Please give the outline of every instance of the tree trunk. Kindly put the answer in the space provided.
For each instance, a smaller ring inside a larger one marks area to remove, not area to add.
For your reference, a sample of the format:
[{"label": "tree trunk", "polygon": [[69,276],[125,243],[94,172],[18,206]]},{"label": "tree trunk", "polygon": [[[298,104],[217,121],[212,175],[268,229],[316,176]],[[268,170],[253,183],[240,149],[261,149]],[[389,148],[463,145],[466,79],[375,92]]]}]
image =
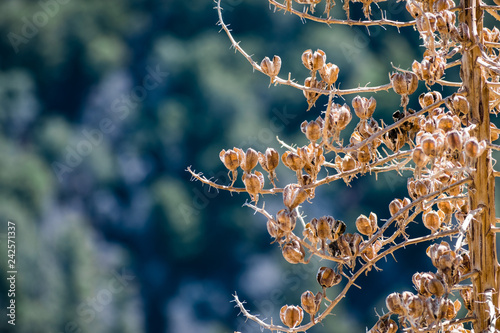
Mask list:
[{"label": "tree trunk", "polygon": [[[494,191],[495,181],[492,170],[492,162],[490,150],[486,150],[472,165],[476,170],[471,174],[472,182],[469,187],[469,211],[482,208],[470,225],[468,241],[472,266],[478,273],[472,280],[473,288],[473,311],[477,319],[474,328],[474,332],[495,332],[491,319],[497,314],[489,314],[492,307],[498,308],[498,264],[496,254],[495,234],[490,228],[495,226],[495,198]],[[477,60],[481,55],[481,51],[478,45],[482,40],[483,16],[479,0],[463,0],[465,11],[460,22],[465,22],[470,30],[471,44],[463,54],[462,61],[462,78],[470,106],[469,115],[469,121],[477,126],[471,133],[480,141],[490,142],[489,91],[484,77],[482,73],[482,69]],[[493,290],[492,302],[486,301]]]}]

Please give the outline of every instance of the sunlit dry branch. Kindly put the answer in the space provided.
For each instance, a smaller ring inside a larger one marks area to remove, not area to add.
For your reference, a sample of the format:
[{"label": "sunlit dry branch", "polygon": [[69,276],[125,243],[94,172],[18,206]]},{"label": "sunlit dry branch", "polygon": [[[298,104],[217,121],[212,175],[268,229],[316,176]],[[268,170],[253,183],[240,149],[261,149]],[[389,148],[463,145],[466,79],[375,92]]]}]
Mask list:
[{"label": "sunlit dry branch", "polygon": [[[431,272],[415,272],[412,278],[413,290],[388,294],[386,301],[386,309],[368,333],[425,332],[461,333],[468,332],[496,332],[500,330],[498,293],[500,280],[496,251],[496,235],[500,230],[495,213],[495,179],[500,173],[493,169],[492,151],[500,150],[500,146],[492,143],[499,138],[500,131],[490,120],[490,113],[497,114],[500,103],[500,29],[484,26],[483,19],[485,11],[498,21],[500,6],[487,5],[478,0],[406,0],[406,9],[413,18],[410,22],[387,20],[385,5],[395,1],[368,0],[344,1],[345,19],[331,17],[330,11],[337,4],[332,0],[268,0],[271,9],[327,25],[372,26],[414,27],[425,49],[422,59],[412,59],[389,75],[390,82],[381,86],[340,89],[339,74],[341,68],[327,60],[327,54],[321,49],[306,49],[298,60],[309,72],[302,85],[293,79],[290,72],[285,78],[279,77],[282,64],[280,56],[264,57],[259,64],[240,46],[223,20],[221,2],[217,0],[218,23],[229,39],[232,47],[247,59],[253,69],[268,76],[272,85],[286,85],[300,90],[305,99],[304,112],[321,109],[317,99],[328,95],[327,103],[314,120],[301,122],[300,130],[305,136],[303,145],[288,144],[278,139],[282,152],[268,147],[264,153],[238,147],[220,150],[219,158],[228,171],[229,184],[221,184],[187,168],[193,178],[218,190],[249,193],[250,199],[244,205],[263,216],[270,237],[289,264],[312,265],[314,256],[326,265],[317,269],[318,291],[303,290],[299,305],[282,305],[279,315],[282,324],[276,324],[277,318],[267,320],[251,313],[235,293],[234,300],[243,315],[271,332],[304,332],[327,319],[342,320],[329,316],[352,287],[369,288],[355,283],[360,276],[384,268],[378,261],[396,255],[397,251],[413,244],[428,243],[426,254],[434,266]],[[379,218],[375,212],[361,214],[353,221],[343,221],[330,215],[305,218],[308,204],[314,204],[317,187],[341,180],[348,186],[353,179],[388,172],[406,179],[408,195],[388,202],[389,215]],[[381,121],[375,97],[361,97],[381,91],[393,92],[400,96],[400,103],[392,115],[393,123]],[[277,194],[283,199],[283,207],[274,211],[265,208],[264,194]],[[361,2],[365,20],[350,20],[350,2]],[[459,66],[461,82],[445,81],[446,70]],[[288,171],[293,175],[294,181],[277,188],[278,174]],[[419,237],[414,236],[410,223],[422,225],[429,233]],[[355,95],[351,100],[337,104],[335,97]],[[375,6],[380,9],[380,19],[372,19]],[[347,233],[347,225],[355,225],[357,232]],[[461,307],[468,311],[461,319],[457,316]],[[415,96],[420,84],[427,91]],[[239,178],[245,187],[233,187]],[[416,101],[421,106],[416,111],[411,108]],[[459,299],[449,298],[452,293],[461,295]],[[322,14],[317,5],[324,5]],[[440,91],[448,91],[444,98]]]}]

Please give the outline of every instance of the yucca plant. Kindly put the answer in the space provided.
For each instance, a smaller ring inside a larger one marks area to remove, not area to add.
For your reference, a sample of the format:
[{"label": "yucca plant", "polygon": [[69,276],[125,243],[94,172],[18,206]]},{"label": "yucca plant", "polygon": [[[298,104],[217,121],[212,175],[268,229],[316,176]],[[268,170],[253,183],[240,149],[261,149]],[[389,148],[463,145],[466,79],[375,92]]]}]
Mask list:
[{"label": "yucca plant", "polygon": [[[429,272],[415,272],[412,280],[415,290],[389,294],[386,299],[387,310],[377,320],[370,332],[495,332],[500,330],[498,293],[500,280],[496,249],[495,193],[495,178],[500,174],[493,169],[492,151],[500,148],[492,142],[498,139],[499,131],[489,118],[500,111],[500,29],[483,26],[485,12],[499,20],[499,6],[486,4],[478,0],[406,0],[406,7],[413,21],[395,21],[384,18],[372,19],[372,2],[382,7],[381,0],[361,0],[365,20],[351,20],[348,0],[344,1],[345,18],[332,18],[330,12],[335,4],[334,0],[267,0],[273,9],[329,25],[369,26],[382,25],[406,29],[414,27],[419,33],[425,52],[422,59],[415,59],[408,70],[395,68],[386,85],[339,89],[339,67],[327,61],[327,55],[321,49],[304,51],[300,60],[310,73],[302,85],[291,78],[291,74],[280,78],[281,60],[279,56],[265,57],[259,64],[250,57],[235,39],[223,20],[220,0],[217,4],[220,25],[237,51],[246,58],[254,69],[270,77],[272,84],[290,86],[302,91],[310,109],[323,94],[329,98],[326,106],[315,120],[302,122],[301,129],[309,143],[299,148],[280,141],[285,150],[281,155],[272,147],[260,153],[251,148],[222,150],[219,157],[229,171],[231,184],[221,185],[188,168],[194,178],[215,188],[235,192],[248,192],[252,201],[244,204],[265,217],[270,235],[279,246],[285,259],[292,264],[308,264],[311,257],[316,256],[331,264],[320,267],[316,276],[319,286],[316,292],[305,290],[300,297],[300,305],[282,305],[280,313],[281,324],[263,320],[252,314],[235,295],[235,301],[242,313],[265,329],[274,332],[303,332],[325,320],[360,276],[375,268],[378,261],[406,246],[425,242],[429,244],[426,253],[435,268]],[[362,214],[354,221],[341,221],[331,216],[313,217],[305,221],[301,208],[306,201],[313,202],[316,188],[335,181],[351,182],[354,177],[400,171],[412,172],[407,181],[408,196],[387,202],[390,214],[382,224],[375,213]],[[393,114],[394,123],[387,124],[377,118],[377,99],[358,96],[391,89],[401,97],[400,109]],[[276,169],[281,162],[295,174],[295,181],[282,187],[276,186]],[[262,202],[265,195],[279,193],[283,196],[283,208],[276,212],[266,210]],[[410,222],[422,223],[429,231],[427,235],[415,237],[408,233],[407,227]],[[447,69],[460,66],[460,83],[443,80]],[[443,96],[436,87],[447,86],[454,91],[448,96]],[[412,99],[418,100],[421,109],[414,110],[407,107]],[[352,97],[350,104],[335,104],[334,99]],[[351,134],[342,133],[352,121],[358,122]],[[355,224],[358,232],[346,234],[346,224]],[[340,292],[331,295],[326,289],[340,284]],[[427,91],[415,97],[418,85],[425,85]],[[458,310],[463,306],[468,310],[465,316],[457,318]],[[240,174],[244,187],[234,186]],[[461,297],[454,301],[449,297],[452,293]],[[259,163],[263,171],[254,171]],[[262,173],[267,173],[269,184]]]}]

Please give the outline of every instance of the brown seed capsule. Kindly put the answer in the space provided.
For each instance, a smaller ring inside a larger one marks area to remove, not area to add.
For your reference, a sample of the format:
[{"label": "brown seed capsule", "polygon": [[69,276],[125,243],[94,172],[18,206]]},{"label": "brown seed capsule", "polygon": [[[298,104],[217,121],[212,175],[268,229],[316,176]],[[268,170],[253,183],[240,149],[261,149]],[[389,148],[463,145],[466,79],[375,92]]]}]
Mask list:
[{"label": "brown seed capsule", "polygon": [[222,150],[219,155],[220,158],[226,168],[232,171],[237,169],[238,168],[240,164],[240,159],[239,161],[238,155],[235,150],[231,150],[225,151],[227,150]]},{"label": "brown seed capsule", "polygon": [[291,328],[293,328],[297,326],[302,322],[303,318],[303,309],[299,306],[294,306],[284,305],[280,310],[280,318],[283,323],[287,326]]},{"label": "brown seed capsule", "polygon": [[312,71],[316,71],[320,69],[325,65],[326,59],[326,54],[320,49],[316,50],[313,54],[312,50],[308,49],[302,55],[302,61],[305,67]]},{"label": "brown seed capsule", "polygon": [[393,216],[397,214],[403,207],[403,205],[401,199],[393,199],[389,205],[389,209],[391,216]]},{"label": "brown seed capsule", "polygon": [[339,72],[339,67],[334,64],[330,63],[328,63],[323,67],[318,70],[323,81],[327,83],[328,87],[332,85],[337,81]]},{"label": "brown seed capsule", "polygon": [[437,143],[435,138],[431,135],[424,135],[421,140],[420,144],[425,155],[429,156],[430,157],[435,157],[437,152],[436,147],[437,149]]},{"label": "brown seed capsule", "polygon": [[284,233],[273,220],[269,219],[267,223],[267,230],[271,237],[278,239],[282,238],[284,235]]},{"label": "brown seed capsule", "polygon": [[246,191],[249,193],[253,201],[257,202],[259,197],[259,194],[263,188],[264,184],[264,178],[261,172],[255,170],[254,174],[250,174],[248,173],[243,175],[243,183],[244,181]]},{"label": "brown seed capsule", "polygon": [[428,107],[429,106],[442,99],[442,95],[439,92],[435,91],[430,91],[432,92],[422,93],[419,97],[419,103],[422,108]]},{"label": "brown seed capsule", "polygon": [[479,157],[485,151],[486,147],[486,142],[484,141],[483,140],[480,144],[475,137],[471,137],[465,142],[464,147],[465,152],[468,157],[475,158]]},{"label": "brown seed capsule", "polygon": [[298,171],[302,169],[305,165],[306,162],[297,154],[293,152],[287,151],[281,157],[282,161],[285,165],[286,166],[293,171]]},{"label": "brown seed capsule", "polygon": [[285,233],[289,233],[293,231],[296,225],[296,215],[295,210],[291,212],[286,209],[281,209],[276,215],[276,220],[280,229]]},{"label": "brown seed capsule", "polygon": [[240,166],[246,173],[250,173],[253,168],[258,164],[258,154],[254,149],[250,148],[247,149],[246,154],[242,149],[238,148],[234,148],[234,149],[237,153],[240,161]]},{"label": "brown seed capsule", "polygon": [[370,237],[376,232],[378,228],[377,223],[377,215],[372,212],[371,212],[369,218],[362,214],[357,218],[356,223],[357,230],[362,234]]},{"label": "brown seed capsule", "polygon": [[401,295],[402,294],[394,292],[388,295],[386,299],[386,305],[389,311],[401,316],[405,315],[405,309],[402,302]]},{"label": "brown seed capsule", "polygon": [[456,115],[464,114],[467,114],[469,111],[469,104],[467,100],[464,96],[459,95],[455,95],[452,100],[451,102],[451,106]]},{"label": "brown seed capsule", "polygon": [[[364,249],[361,255],[363,259],[367,262],[371,261],[375,258],[382,247],[382,244],[379,239]],[[361,248],[365,245],[367,241],[364,242],[360,244],[360,248]]]},{"label": "brown seed capsule", "polygon": [[426,228],[431,230],[433,233],[437,231],[440,227],[441,223],[438,213],[434,211],[429,211],[431,212],[424,213],[423,216],[423,223]]},{"label": "brown seed capsule", "polygon": [[462,289],[460,290],[460,294],[464,302],[464,305],[465,307],[468,311],[472,311],[472,288],[467,288],[469,289]]},{"label": "brown seed capsule", "polygon": [[457,130],[453,130],[453,131],[448,132],[446,136],[446,142],[448,147],[453,151],[461,151],[462,149],[462,137],[458,131]]},{"label": "brown seed capsule", "polygon": [[402,73],[395,73],[391,75],[391,81],[395,92],[400,95],[409,95],[413,94],[416,90],[418,86],[418,77],[414,73],[408,72]]},{"label": "brown seed capsule", "polygon": [[443,295],[445,291],[443,283],[437,279],[433,278],[435,279],[427,280],[426,281],[424,285],[424,286],[429,293],[433,295],[435,295],[439,297]]},{"label": "brown seed capsule", "polygon": [[429,180],[427,179],[422,179],[415,182],[415,191],[419,197],[427,195],[431,190],[431,184]]},{"label": "brown seed capsule", "polygon": [[301,130],[311,142],[315,142],[319,139],[321,138],[321,132],[322,128],[320,124],[318,122],[314,121],[309,121],[311,122],[304,121],[301,125]]},{"label": "brown seed capsule", "polygon": [[453,129],[454,125],[454,121],[452,117],[447,115],[441,117],[438,122],[438,128],[442,129],[445,132],[447,132]]},{"label": "brown seed capsule", "polygon": [[337,273],[335,273],[333,269],[328,267],[320,267],[317,274],[317,280],[320,285],[324,288],[329,288],[341,282],[341,275]]},{"label": "brown seed capsule", "polygon": [[426,155],[421,147],[415,147],[412,153],[412,158],[415,163],[418,167],[424,167],[427,163],[429,159],[430,158]]},{"label": "brown seed capsule", "polygon": [[282,251],[283,256],[289,263],[293,264],[297,264],[303,262],[305,256],[305,252],[302,246],[299,241],[295,240],[291,240],[291,241],[287,243],[283,246]]},{"label": "brown seed capsule", "polygon": [[361,119],[366,120],[372,117],[376,107],[376,100],[372,97],[368,99],[364,97],[356,96],[352,101],[352,105],[355,112],[357,116]]},{"label": "brown seed capsule", "polygon": [[265,57],[262,61],[260,65],[262,70],[264,73],[272,78],[276,77],[278,75],[281,68],[281,59],[280,57],[275,55],[272,62],[271,61],[268,57]]},{"label": "brown seed capsule", "polygon": [[[449,201],[439,201],[437,205],[440,211],[447,215],[453,213],[453,206],[451,202]],[[441,199],[445,199],[447,197],[444,194],[440,196]]]},{"label": "brown seed capsule", "polygon": [[259,152],[258,157],[259,163],[264,170],[268,172],[270,172],[274,171],[277,167],[279,163],[279,155],[277,151],[275,149],[271,148],[267,148],[264,154]]},{"label": "brown seed capsule", "polygon": [[311,291],[305,291],[301,296],[301,305],[305,312],[307,313],[313,318],[314,316],[319,310],[323,296],[319,291],[315,296]]},{"label": "brown seed capsule", "polygon": [[284,188],[283,195],[283,200],[284,204],[290,211],[294,209],[308,198],[308,196],[307,192],[303,188],[296,184],[289,184]]},{"label": "brown seed capsule", "polygon": [[356,168],[356,161],[350,154],[346,154],[344,158],[342,160],[341,167],[344,172],[352,170]]},{"label": "brown seed capsule", "polygon": [[407,301],[407,305],[406,305],[408,313],[409,316],[415,319],[420,317],[422,315],[424,308],[424,303],[420,297],[416,295],[412,295]]}]

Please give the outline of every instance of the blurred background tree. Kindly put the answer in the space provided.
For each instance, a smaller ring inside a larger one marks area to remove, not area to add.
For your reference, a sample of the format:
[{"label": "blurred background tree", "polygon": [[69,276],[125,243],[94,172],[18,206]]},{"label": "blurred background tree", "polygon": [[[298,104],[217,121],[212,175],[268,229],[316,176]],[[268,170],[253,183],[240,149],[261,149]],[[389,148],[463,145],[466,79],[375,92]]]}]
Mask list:
[{"label": "blurred background tree", "polygon": [[[230,42],[218,32],[216,12],[211,1],[97,0],[5,0],[0,5],[0,219],[17,222],[17,332],[223,332],[259,330],[251,325],[243,326],[229,300],[236,289],[243,299],[253,299],[250,307],[265,316],[276,317],[282,302],[297,302],[294,291],[315,283],[314,275],[300,267],[288,267],[266,233],[265,222],[240,206],[246,198],[212,191],[191,182],[186,167],[213,171],[212,177],[227,178],[224,167],[216,157],[221,149],[250,146],[260,150],[277,145],[275,136],[298,143],[304,140],[298,128],[302,121],[316,118],[325,101],[320,100],[315,108],[306,115],[306,101],[299,93],[285,87],[268,87],[268,78],[251,72],[246,61],[229,49]],[[269,11],[267,2],[229,0],[224,4],[226,19],[247,49],[253,51],[257,60],[278,53],[283,60],[282,73],[291,72],[300,82],[307,74],[299,60],[304,49],[321,47],[341,69],[339,80],[344,88],[356,86],[358,82],[385,83],[390,61],[405,68],[419,54],[417,34],[402,35],[395,28],[382,35],[380,27],[366,28],[337,27],[331,30],[312,23],[302,24],[298,18]],[[389,202],[405,179],[396,177],[367,186],[363,182],[375,182],[370,177],[354,182],[350,189],[335,184],[318,192],[319,207],[343,221],[353,221],[361,210],[387,216],[388,210],[379,204]],[[394,262],[390,262],[369,281],[377,284],[378,304],[364,304],[361,289],[342,310],[347,327],[336,327],[335,332],[361,331],[374,320],[373,307],[381,308],[386,294],[402,283],[401,290],[410,285],[412,272],[431,263],[407,262],[388,274]],[[399,97],[380,92],[377,115],[389,120]],[[388,17],[404,12],[403,2],[392,7]],[[352,4],[353,16],[361,16],[361,4]],[[7,295],[6,279],[0,281],[0,294]],[[13,328],[2,320],[0,330],[8,332]],[[2,295],[0,305],[5,310],[8,299]],[[1,261],[2,275],[6,270],[6,255]],[[364,190],[372,187],[378,191],[376,196]],[[1,239],[5,250],[6,226]]]}]

